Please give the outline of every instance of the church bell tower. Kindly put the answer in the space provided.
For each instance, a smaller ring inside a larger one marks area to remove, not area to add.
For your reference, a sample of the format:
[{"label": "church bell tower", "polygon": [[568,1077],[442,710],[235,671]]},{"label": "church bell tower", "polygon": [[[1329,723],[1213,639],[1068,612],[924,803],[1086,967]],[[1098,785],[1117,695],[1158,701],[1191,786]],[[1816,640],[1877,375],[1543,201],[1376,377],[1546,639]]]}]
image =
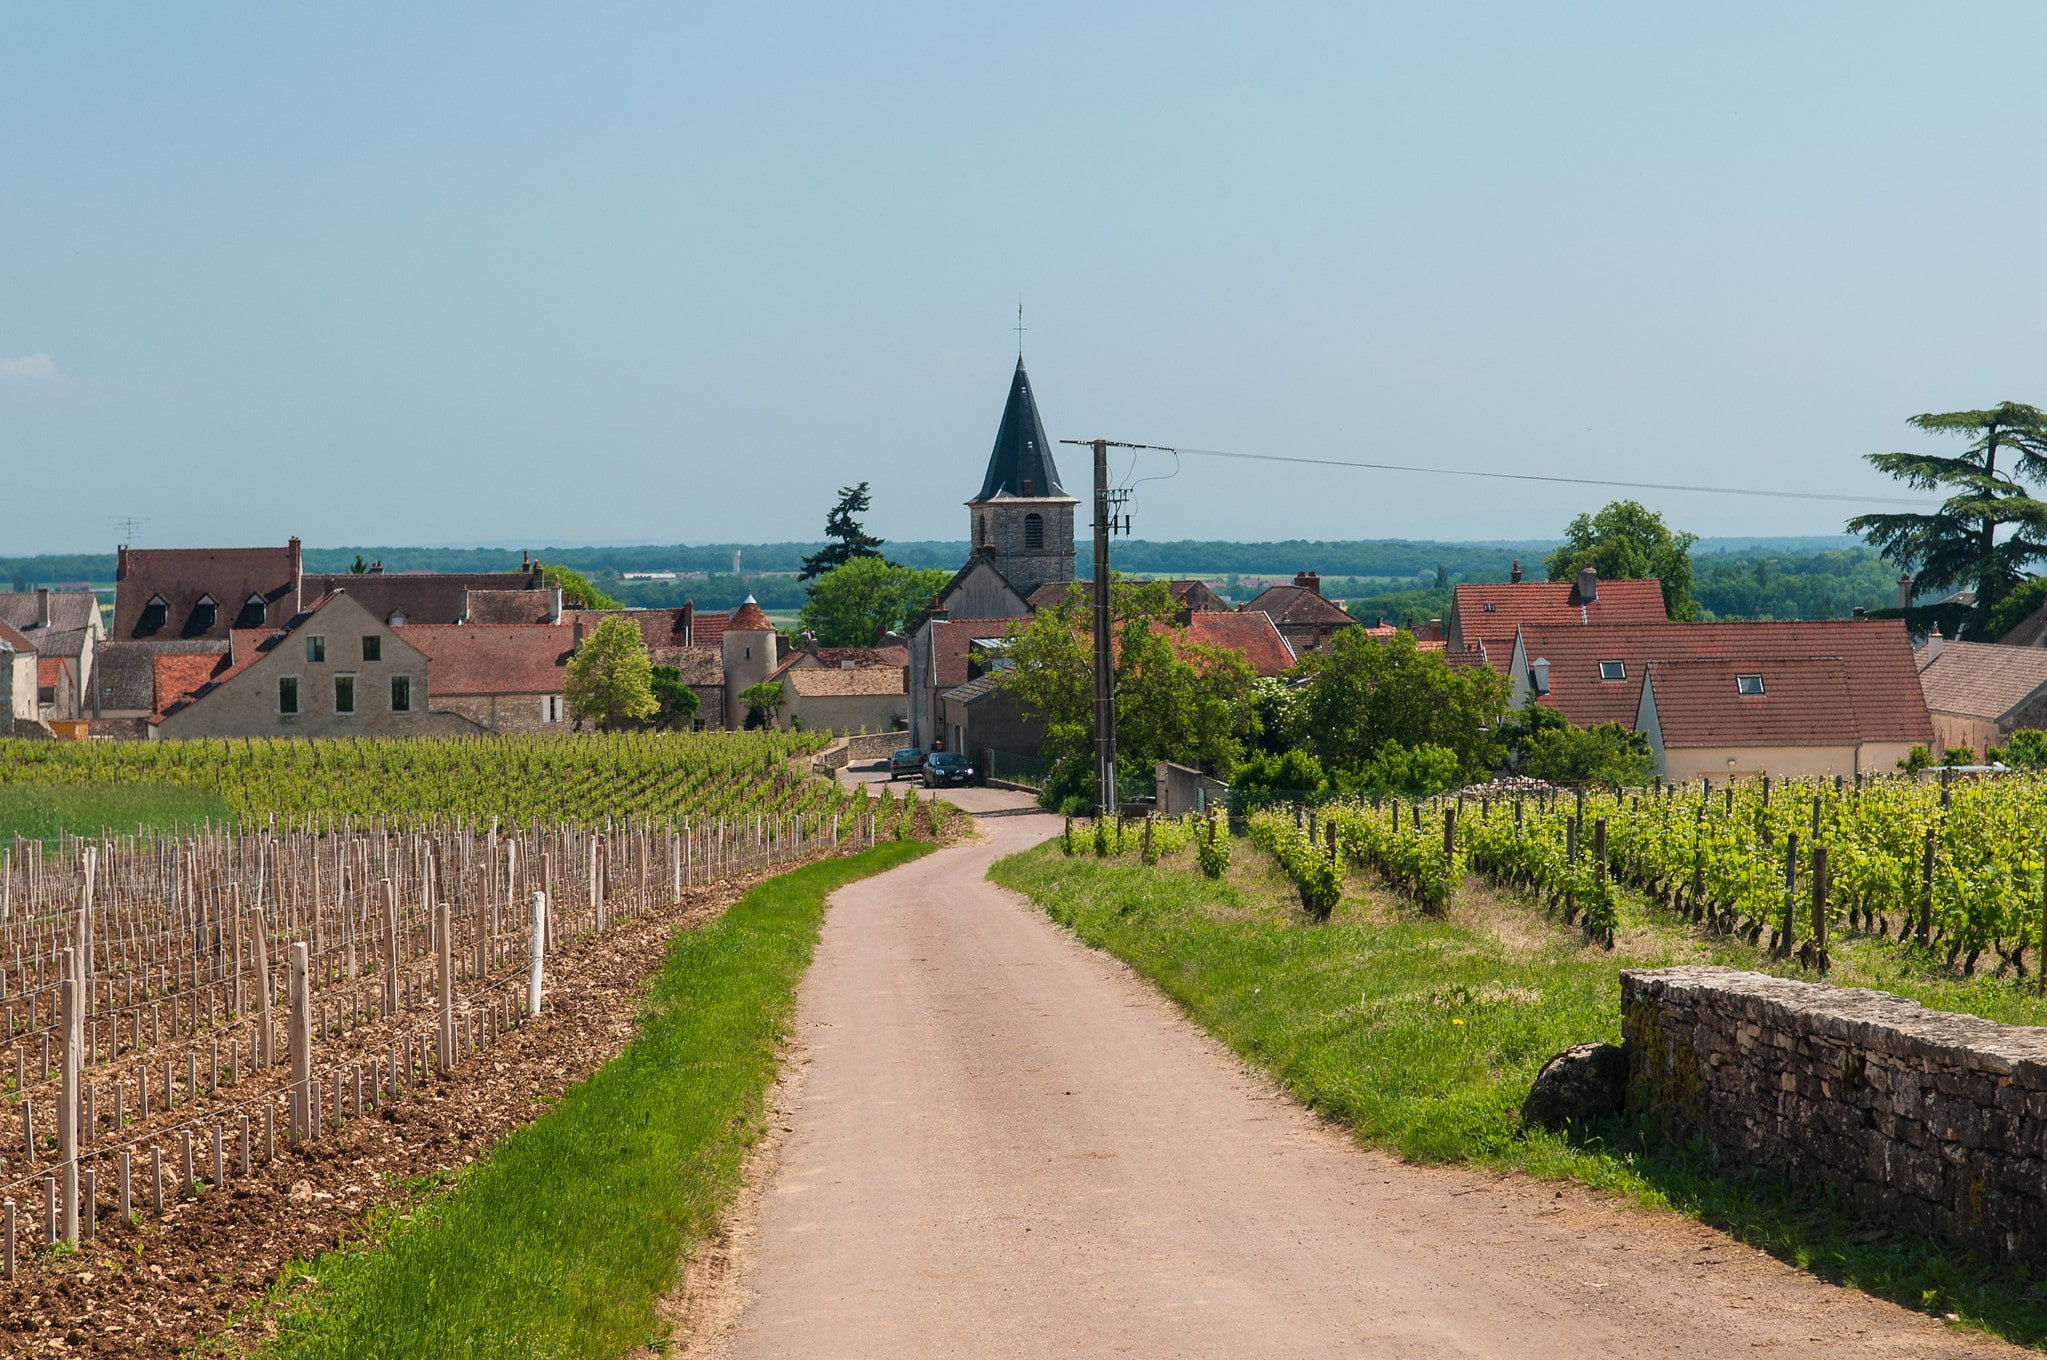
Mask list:
[{"label": "church bell tower", "polygon": [[1075,574],[1074,519],[1078,501],[1062,487],[1022,358],[1020,356],[981,489],[968,504],[972,547],[989,559],[1016,590],[1025,595],[1044,584],[1072,581]]}]

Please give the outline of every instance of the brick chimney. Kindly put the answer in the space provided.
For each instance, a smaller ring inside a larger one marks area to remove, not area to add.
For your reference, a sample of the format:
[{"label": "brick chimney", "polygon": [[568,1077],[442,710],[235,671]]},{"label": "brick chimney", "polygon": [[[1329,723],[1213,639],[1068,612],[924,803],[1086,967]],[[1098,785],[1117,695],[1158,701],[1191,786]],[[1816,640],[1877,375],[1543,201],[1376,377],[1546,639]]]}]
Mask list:
[{"label": "brick chimney", "polygon": [[683,636],[682,645],[687,646],[694,645],[693,633],[694,627],[694,613],[693,600],[686,600],[680,611],[679,629]]},{"label": "brick chimney", "polygon": [[1510,575],[1510,583],[1521,583],[1522,579],[1522,573],[1520,564],[1518,558],[1512,560]]},{"label": "brick chimney", "polygon": [[295,613],[303,608],[301,588],[303,571],[301,538],[293,535],[288,541],[291,579],[290,588],[291,612]]},{"label": "brick chimney", "polygon": [[126,544],[117,546],[117,563],[116,578],[117,582],[126,578],[128,574],[129,558],[129,548]]},{"label": "brick chimney", "polygon": [[38,627],[46,629],[51,626],[50,597],[50,590],[46,587],[37,587]]},{"label": "brick chimney", "polygon": [[1598,597],[1596,570],[1590,565],[1585,565],[1577,576],[1577,601],[1581,606],[1596,601]]},{"label": "brick chimney", "polygon": [[1297,587],[1308,590],[1319,596],[1321,592],[1319,573],[1311,571],[1297,572],[1293,584]]},{"label": "brick chimney", "polygon": [[1914,582],[1911,574],[1902,574],[1898,580],[1898,608],[1903,609],[1912,608],[1914,595]]}]

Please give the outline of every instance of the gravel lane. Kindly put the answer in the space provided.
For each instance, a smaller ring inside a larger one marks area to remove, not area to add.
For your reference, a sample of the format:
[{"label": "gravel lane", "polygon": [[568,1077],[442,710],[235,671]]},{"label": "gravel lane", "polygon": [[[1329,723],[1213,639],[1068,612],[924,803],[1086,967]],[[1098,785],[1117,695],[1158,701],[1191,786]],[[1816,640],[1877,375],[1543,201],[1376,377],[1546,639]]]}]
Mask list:
[{"label": "gravel lane", "polygon": [[735,1327],[711,1348],[735,1357],[994,1356],[1491,1356],[2016,1355],[2020,1352],[1813,1278],[1675,1215],[1638,1211],[1580,1187],[1466,1170],[1405,1166],[1320,1123],[1234,1059],[1116,961],[1088,949],[983,875],[992,861],[1050,836],[1059,825],[1011,794],[978,790],[947,796],[984,815],[984,836],[837,893],[799,1006],[800,1064],[783,1089],[780,1152],[751,1226]]}]

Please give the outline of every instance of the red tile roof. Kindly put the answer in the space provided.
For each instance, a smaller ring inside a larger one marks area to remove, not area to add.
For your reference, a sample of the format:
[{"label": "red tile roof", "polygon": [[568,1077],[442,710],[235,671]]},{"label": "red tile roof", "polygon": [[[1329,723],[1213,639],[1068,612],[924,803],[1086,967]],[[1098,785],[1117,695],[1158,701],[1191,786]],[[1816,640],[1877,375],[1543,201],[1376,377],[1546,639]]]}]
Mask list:
[{"label": "red tile roof", "polygon": [[1511,642],[1517,627],[1551,627],[1569,625],[1653,625],[1668,621],[1659,581],[1654,579],[1598,581],[1595,599],[1587,603],[1579,600],[1576,581],[1461,584],[1455,587],[1450,630],[1451,639],[1468,648],[1480,640]]},{"label": "red tile roof", "polygon": [[[223,638],[238,621],[251,595],[263,597],[263,621],[275,625],[299,610],[298,553],[292,546],[280,547],[199,549],[123,549],[119,555],[121,576],[116,585],[113,636],[167,639],[200,637]],[[147,629],[141,621],[151,598],[162,597],[166,606],[165,624],[159,629]],[[213,624],[201,628],[193,617],[201,596],[210,596],[216,605]]]},{"label": "red tile roof", "polygon": [[1005,617],[990,619],[948,619],[931,621],[931,642],[937,677],[936,685],[940,692],[967,683],[970,645],[975,638],[998,638],[1007,636],[1013,628],[1028,625],[1028,618]]},{"label": "red tile roof", "polygon": [[757,603],[750,596],[732,615],[726,625],[727,631],[773,631],[773,626]]},{"label": "red tile roof", "polygon": [[700,612],[695,612],[692,628],[692,637],[696,646],[717,646],[721,644],[723,634],[729,625],[730,611]]},{"label": "red tile roof", "polygon": [[9,648],[18,653],[34,653],[38,650],[34,643],[19,631],[0,620],[0,643],[5,643]]},{"label": "red tile roof", "polygon": [[[1665,748],[1847,746],[1889,734],[1864,732],[1850,690],[1848,664],[1838,658],[1767,658],[1742,660],[1712,659],[1650,662],[1648,672],[1658,725]],[[1736,676],[1751,674],[1762,677],[1762,694],[1740,695]]]},{"label": "red tile roof", "polygon": [[38,687],[56,687],[62,683],[64,674],[63,657],[39,657],[37,664]]},{"label": "red tile roof", "polygon": [[1280,585],[1267,588],[1243,606],[1241,611],[1265,613],[1283,626],[1347,627],[1357,622],[1340,607],[1314,590],[1294,585]]},{"label": "red tile roof", "polygon": [[819,647],[814,656],[800,648],[788,654],[770,674],[769,679],[775,679],[791,669],[847,669],[847,663],[852,662],[852,669],[892,668],[900,671],[907,666],[909,658],[908,648],[903,646],[881,647]]},{"label": "red tile roof", "polygon": [[152,711],[161,714],[173,703],[195,693],[212,680],[227,673],[231,664],[229,656],[217,653],[157,654],[151,658],[154,676]]},{"label": "red tile roof", "polygon": [[462,695],[555,694],[563,692],[566,665],[575,648],[574,628],[568,624],[546,625],[410,625],[401,632],[404,640],[428,656],[428,689],[432,696],[449,697]]},{"label": "red tile roof", "polygon": [[1920,673],[1921,687],[1930,711],[1999,720],[2047,687],[2047,650],[2031,647],[1953,641],[1942,643],[1938,654],[1927,661]]},{"label": "red tile roof", "polygon": [[[1861,740],[1931,742],[1933,729],[1902,620],[1848,620],[1646,625],[1641,627],[1571,626],[1525,629],[1522,635],[1527,661],[1549,660],[1549,693],[1538,702],[1563,713],[1580,726],[1613,721],[1632,728],[1638,714],[1642,681],[1651,663],[1705,660],[1749,663],[1812,659],[1839,660]],[[1624,679],[1601,680],[1600,662],[1620,661]],[[1512,648],[1488,644],[1494,665],[1505,667]]]},{"label": "red tile roof", "polygon": [[1268,678],[1282,674],[1296,665],[1297,657],[1269,615],[1262,612],[1238,613],[1197,610],[1190,615],[1184,631],[1189,640],[1236,652],[1243,656],[1260,678]]}]

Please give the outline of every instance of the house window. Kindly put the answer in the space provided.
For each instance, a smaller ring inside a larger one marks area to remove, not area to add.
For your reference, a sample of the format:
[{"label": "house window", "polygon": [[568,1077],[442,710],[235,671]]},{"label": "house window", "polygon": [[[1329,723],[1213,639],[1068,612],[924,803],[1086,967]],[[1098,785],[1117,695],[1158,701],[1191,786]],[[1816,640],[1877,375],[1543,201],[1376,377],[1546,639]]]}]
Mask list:
[{"label": "house window", "polygon": [[1026,550],[1041,550],[1044,546],[1044,521],[1040,514],[1034,512],[1026,515],[1024,522],[1024,541]]},{"label": "house window", "polygon": [[367,635],[362,637],[362,660],[366,662],[376,662],[381,660],[381,637],[376,635]]},{"label": "house window", "polygon": [[1762,696],[1765,692],[1763,677],[1759,674],[1741,674],[1736,677],[1738,694],[1742,696]]},{"label": "house window", "polygon": [[285,715],[295,715],[300,712],[299,697],[299,678],[295,676],[281,676],[278,681],[278,713]]},{"label": "house window", "polygon": [[193,616],[193,626],[197,629],[211,629],[215,625],[217,618],[217,602],[209,595],[202,595],[195,606]]},{"label": "house window", "polygon": [[542,721],[548,723],[558,723],[561,719],[561,696],[555,695],[543,696],[542,705]]},{"label": "house window", "polygon": [[391,711],[395,713],[403,713],[412,711],[410,675],[392,675],[390,679],[390,701]]},{"label": "house window", "polygon": [[306,660],[310,663],[323,663],[326,659],[326,640],[324,636],[310,635],[306,639]]},{"label": "house window", "polygon": [[336,675],[334,679],[334,712],[339,715],[352,715],[355,711],[355,675]]},{"label": "house window", "polygon": [[167,603],[160,595],[153,596],[144,607],[141,623],[144,628],[161,629],[167,621]]},{"label": "house window", "polygon": [[696,718],[692,720],[692,732],[701,732],[705,730],[706,724],[705,720],[701,718]]},{"label": "house window", "polygon": [[261,594],[252,594],[245,602],[236,623],[237,628],[257,628],[263,626],[267,610],[267,603]]},{"label": "house window", "polygon": [[1598,663],[1599,677],[1601,681],[1615,681],[1626,680],[1626,671],[1624,661],[1618,660],[1603,660]]},{"label": "house window", "polygon": [[1488,613],[1492,613],[1496,611],[1496,602],[1491,601],[1483,602],[1482,612]]}]

